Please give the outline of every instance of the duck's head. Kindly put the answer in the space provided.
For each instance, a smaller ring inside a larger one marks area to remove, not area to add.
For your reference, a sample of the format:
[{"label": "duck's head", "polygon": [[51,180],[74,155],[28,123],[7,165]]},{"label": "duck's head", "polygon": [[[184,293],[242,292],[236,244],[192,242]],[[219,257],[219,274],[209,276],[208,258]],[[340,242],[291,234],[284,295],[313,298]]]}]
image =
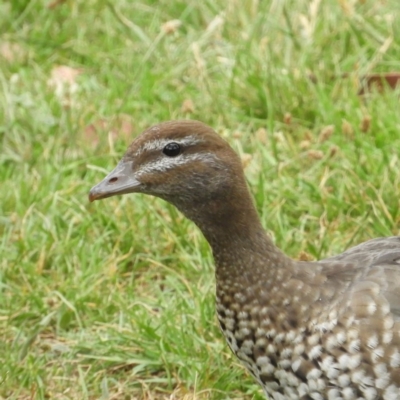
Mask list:
[{"label": "duck's head", "polygon": [[239,187],[245,186],[240,159],[227,143],[209,127],[201,122],[184,120],[164,122],[147,129],[134,140],[123,157],[114,170],[99,183],[90,190],[89,199],[93,201],[116,195],[138,192],[152,195],[163,198],[185,211],[188,207],[209,202],[213,202],[218,199],[227,201]]}]

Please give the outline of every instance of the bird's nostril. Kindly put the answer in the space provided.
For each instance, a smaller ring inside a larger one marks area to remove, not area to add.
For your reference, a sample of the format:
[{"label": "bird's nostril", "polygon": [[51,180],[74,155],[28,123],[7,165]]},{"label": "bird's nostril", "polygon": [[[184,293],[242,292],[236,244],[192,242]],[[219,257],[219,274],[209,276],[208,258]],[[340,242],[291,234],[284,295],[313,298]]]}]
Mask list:
[{"label": "bird's nostril", "polygon": [[110,179],[109,182],[109,183],[113,183],[117,181],[118,179],[118,177],[114,177]]}]

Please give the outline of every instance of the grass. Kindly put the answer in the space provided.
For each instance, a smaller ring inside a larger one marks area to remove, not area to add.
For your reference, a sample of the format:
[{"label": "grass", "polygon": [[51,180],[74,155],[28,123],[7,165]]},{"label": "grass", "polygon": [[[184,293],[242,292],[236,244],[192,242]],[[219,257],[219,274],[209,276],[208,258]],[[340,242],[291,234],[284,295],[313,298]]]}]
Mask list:
[{"label": "grass", "polygon": [[215,127],[243,156],[247,176],[263,223],[279,246],[292,257],[312,259],[331,255],[372,237],[400,234],[400,137],[399,90],[372,91],[359,97],[358,77],[366,73],[400,71],[400,8],[397,0],[331,1],[197,1],[161,0],[71,1],[20,0],[0,3],[0,165],[1,196],[0,207],[0,399],[262,399],[259,388],[231,355],[219,331],[215,317],[213,263],[209,248],[198,230],[167,203],[137,194],[88,205],[87,191],[113,167],[131,139],[143,129],[164,119],[197,118]]}]

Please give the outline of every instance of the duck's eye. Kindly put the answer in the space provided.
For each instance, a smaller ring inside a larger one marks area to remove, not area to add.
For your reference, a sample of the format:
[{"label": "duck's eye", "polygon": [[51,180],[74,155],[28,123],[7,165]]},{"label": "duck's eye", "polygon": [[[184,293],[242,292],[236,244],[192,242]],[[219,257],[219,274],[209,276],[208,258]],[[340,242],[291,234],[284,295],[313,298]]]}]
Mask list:
[{"label": "duck's eye", "polygon": [[170,157],[174,157],[180,154],[181,150],[181,146],[178,143],[174,142],[170,142],[172,143],[168,143],[163,149],[163,153],[168,156]]}]

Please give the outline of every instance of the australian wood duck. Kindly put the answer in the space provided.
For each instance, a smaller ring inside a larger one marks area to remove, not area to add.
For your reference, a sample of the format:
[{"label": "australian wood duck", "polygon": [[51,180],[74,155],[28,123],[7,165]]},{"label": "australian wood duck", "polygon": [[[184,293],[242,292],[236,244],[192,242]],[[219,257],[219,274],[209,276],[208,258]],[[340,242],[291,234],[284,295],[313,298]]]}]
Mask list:
[{"label": "australian wood duck", "polygon": [[169,121],[149,128],[136,138],[114,170],[101,182],[91,189],[89,197],[92,201],[120,194],[139,192],[159,197],[171,203],[199,227],[212,248],[216,267],[217,313],[221,328],[231,349],[261,385],[269,397],[276,400],[296,399],[359,400],[400,400],[400,237],[377,238],[358,245],[337,256],[316,262],[301,262],[290,259],[275,246],[262,227],[244,178],[240,159],[228,144],[209,127],[198,121]]}]

